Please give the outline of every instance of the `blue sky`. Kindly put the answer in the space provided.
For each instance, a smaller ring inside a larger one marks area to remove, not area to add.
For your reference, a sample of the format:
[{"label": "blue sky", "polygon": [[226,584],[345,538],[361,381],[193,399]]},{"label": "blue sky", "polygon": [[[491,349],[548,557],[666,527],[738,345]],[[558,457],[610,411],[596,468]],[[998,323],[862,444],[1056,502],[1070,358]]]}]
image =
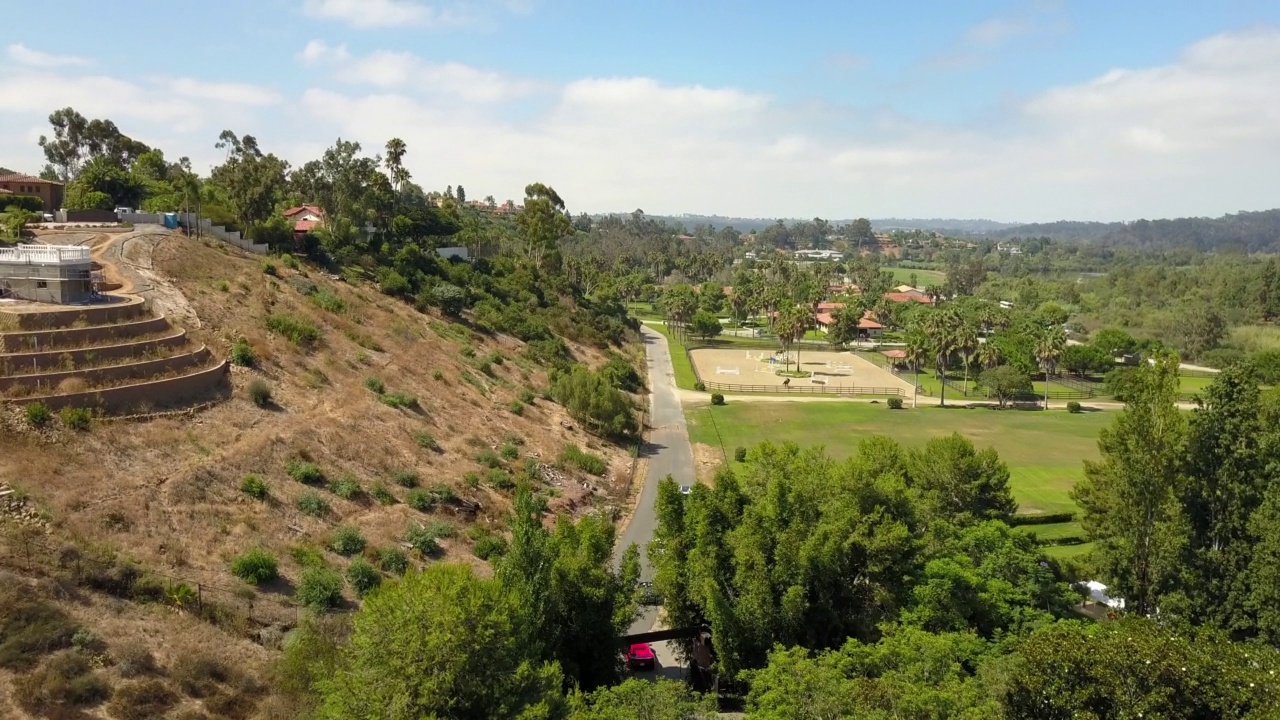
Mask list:
[{"label": "blue sky", "polygon": [[392,135],[406,139],[414,179],[430,189],[463,183],[472,197],[518,198],[526,182],[554,184],[576,212],[631,211],[805,217],[985,217],[1008,220],[1099,219],[1207,215],[1280,206],[1280,3],[1240,0],[1216,2],[844,2],[811,0],[780,3],[505,0],[227,0],[217,3],[138,1],[125,4],[63,0],[60,15],[78,20],[54,33],[43,29],[48,11],[30,3],[7,8],[0,46],[0,165],[36,172],[43,161],[35,142],[50,111],[70,104],[90,117],[111,117],[125,132],[207,169],[221,155],[212,146],[222,128],[255,134],[266,148],[300,165],[341,135],[375,153]]}]

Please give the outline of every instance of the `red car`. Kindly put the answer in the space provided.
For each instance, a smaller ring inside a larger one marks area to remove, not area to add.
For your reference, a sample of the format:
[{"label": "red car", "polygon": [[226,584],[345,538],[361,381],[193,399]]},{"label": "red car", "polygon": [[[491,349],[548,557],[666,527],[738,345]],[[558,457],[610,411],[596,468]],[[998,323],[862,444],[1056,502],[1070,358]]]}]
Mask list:
[{"label": "red car", "polygon": [[627,662],[629,667],[633,670],[652,670],[655,668],[656,660],[652,646],[648,644],[632,644],[627,653]]}]

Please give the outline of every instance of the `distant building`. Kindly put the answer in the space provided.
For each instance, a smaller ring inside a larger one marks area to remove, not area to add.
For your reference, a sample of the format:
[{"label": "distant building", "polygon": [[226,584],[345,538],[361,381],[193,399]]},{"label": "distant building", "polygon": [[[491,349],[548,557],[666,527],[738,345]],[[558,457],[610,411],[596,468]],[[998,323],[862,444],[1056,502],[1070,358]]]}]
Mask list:
[{"label": "distant building", "polygon": [[890,302],[901,303],[917,302],[923,304],[934,304],[934,299],[925,293],[912,289],[913,290],[902,292],[890,292],[884,293],[882,297]]},{"label": "distant building", "polygon": [[92,262],[89,248],[77,246],[33,245],[20,244],[12,248],[0,248],[0,297],[52,303],[69,304],[83,302],[95,296],[92,273]]},{"label": "distant building", "polygon": [[40,198],[43,212],[51,213],[61,208],[64,200],[64,187],[62,183],[45,180],[41,178],[22,174],[0,175],[0,191],[7,191],[11,194],[35,196]]},{"label": "distant building", "polygon": [[794,255],[799,259],[823,261],[838,261],[843,259],[843,253],[836,250],[797,250]]},{"label": "distant building", "polygon": [[437,252],[440,257],[451,260],[469,261],[469,252],[466,247],[458,246],[453,247],[443,247],[437,248]]},{"label": "distant building", "polygon": [[295,234],[307,234],[324,223],[325,213],[321,207],[314,205],[305,205],[284,210],[283,216],[293,221]]}]

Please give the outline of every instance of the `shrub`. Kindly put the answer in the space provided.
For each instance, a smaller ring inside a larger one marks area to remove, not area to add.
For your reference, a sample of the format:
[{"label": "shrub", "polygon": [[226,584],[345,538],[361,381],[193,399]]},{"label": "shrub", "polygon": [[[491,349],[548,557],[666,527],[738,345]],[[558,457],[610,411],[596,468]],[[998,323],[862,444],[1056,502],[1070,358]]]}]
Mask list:
[{"label": "shrub", "polygon": [[713,393],[711,396],[711,405],[721,406],[725,405],[725,399],[723,394],[717,393]]},{"label": "shrub", "polygon": [[473,471],[469,471],[463,475],[463,480],[466,485],[471,488],[474,489],[479,487],[481,483],[481,477],[479,473]]},{"label": "shrub", "polygon": [[129,678],[156,672],[157,668],[154,656],[144,645],[135,641],[130,641],[123,644],[111,654],[117,671],[122,677]]},{"label": "shrub", "polygon": [[46,426],[52,420],[53,416],[52,411],[42,402],[38,401],[25,405],[25,416],[27,421],[31,426],[39,428]]},{"label": "shrub", "polygon": [[305,348],[315,345],[321,338],[321,333],[318,327],[309,321],[284,314],[272,314],[267,318],[266,325],[267,329],[286,338],[296,346],[300,348]]},{"label": "shrub", "polygon": [[559,464],[563,467],[573,467],[592,475],[600,477],[604,476],[608,468],[607,460],[597,455],[583,451],[576,445],[569,444],[563,448],[558,458]]},{"label": "shrub", "polygon": [[293,479],[298,482],[311,485],[316,485],[323,484],[325,480],[325,476],[318,466],[312,463],[295,459],[289,461],[286,466],[287,474]]},{"label": "shrub", "polygon": [[466,290],[450,283],[442,282],[431,289],[431,302],[441,308],[445,314],[457,316],[465,308],[467,299]]},{"label": "shrub", "polygon": [[526,405],[532,405],[535,401],[536,397],[534,392],[527,388],[520,390],[519,399],[520,402]]},{"label": "shrub", "polygon": [[510,460],[514,460],[518,458],[519,454],[519,448],[515,445],[511,443],[507,443],[502,446],[500,452],[503,459]]},{"label": "shrub", "polygon": [[230,360],[232,364],[244,367],[254,367],[257,359],[255,351],[248,341],[243,337],[238,337],[232,344],[230,356]]},{"label": "shrub", "polygon": [[456,536],[456,527],[447,521],[433,521],[424,526],[425,530],[437,538],[451,538]]},{"label": "shrub", "polygon": [[315,517],[322,517],[328,514],[331,510],[329,504],[317,494],[313,492],[305,492],[298,497],[296,501],[296,506],[299,511],[307,515]]},{"label": "shrub", "polygon": [[393,480],[399,485],[406,488],[414,488],[418,486],[419,482],[419,475],[414,471],[397,471],[392,476]]},{"label": "shrub", "polygon": [[492,364],[486,359],[480,362],[476,367],[483,373],[489,376],[493,376],[493,371]]},{"label": "shrub", "polygon": [[378,502],[383,505],[392,505],[396,503],[396,497],[380,482],[374,484],[370,491],[370,495]]},{"label": "shrub", "polygon": [[278,271],[276,266],[272,261],[264,260],[261,265],[261,269],[264,274],[271,276],[278,277]]},{"label": "shrub", "polygon": [[265,550],[258,548],[254,548],[247,551],[233,560],[230,567],[232,573],[246,582],[257,585],[274,580],[278,577],[278,564],[276,558]]},{"label": "shrub", "polygon": [[518,416],[522,416],[524,409],[524,404],[518,400],[514,400],[509,404],[508,408],[511,413]]},{"label": "shrub", "polygon": [[621,355],[613,354],[600,370],[601,375],[615,387],[626,392],[638,392],[643,386],[643,381],[631,362]]},{"label": "shrub", "polygon": [[573,418],[595,432],[610,435],[626,435],[636,431],[636,421],[631,401],[627,395],[613,386],[598,374],[581,365],[576,365],[571,372],[559,374],[554,383],[552,391],[556,401],[562,404]]},{"label": "shrub", "polygon": [[70,646],[76,629],[68,616],[55,606],[20,592],[15,584],[0,589],[0,668],[12,670],[25,670],[36,665],[42,655]]},{"label": "shrub", "polygon": [[500,468],[493,468],[488,471],[488,479],[491,485],[496,488],[502,490],[509,490],[514,488],[516,484],[509,472]]},{"label": "shrub", "polygon": [[366,539],[360,531],[352,526],[344,525],[336,528],[333,533],[330,544],[331,549],[338,554],[345,556],[349,556],[362,552],[367,543]]},{"label": "shrub", "polygon": [[337,606],[341,601],[341,591],[343,580],[336,572],[326,567],[311,567],[304,571],[300,579],[294,598],[303,605],[315,609],[323,610]]},{"label": "shrub", "polygon": [[378,556],[379,565],[383,571],[398,575],[402,575],[409,569],[409,563],[407,555],[398,547],[389,546],[379,549]]},{"label": "shrub", "polygon": [[300,269],[300,264],[296,258],[290,254],[283,254],[279,256],[283,265],[291,269],[298,270]]},{"label": "shrub", "polygon": [[405,542],[425,556],[430,557],[436,557],[442,554],[443,550],[438,543],[436,537],[422,527],[414,527],[406,531]]},{"label": "shrub", "polygon": [[701,381],[696,381],[694,385],[694,390],[701,392],[706,390],[705,384]]},{"label": "shrub", "polygon": [[405,501],[408,506],[423,513],[431,512],[435,507],[438,501],[436,497],[432,494],[420,489],[413,489],[407,493]]},{"label": "shrub", "polygon": [[357,558],[350,563],[346,571],[346,579],[358,596],[362,597],[380,585],[382,581],[382,576],[370,563],[362,558]]},{"label": "shrub", "polygon": [[90,427],[92,416],[91,411],[87,408],[79,408],[65,407],[59,413],[62,424],[69,429],[80,431],[87,431]]},{"label": "shrub", "polygon": [[1073,414],[1082,412],[1082,407],[1080,403],[1076,401],[1070,401],[1065,405],[1068,412]]},{"label": "shrub", "polygon": [[379,396],[381,402],[386,405],[393,408],[412,408],[418,406],[418,401],[416,396],[410,394],[398,392],[388,392]]},{"label": "shrub", "polygon": [[365,387],[376,394],[381,395],[385,393],[385,386],[382,380],[374,376],[365,377],[364,384]]},{"label": "shrub", "polygon": [[475,555],[482,560],[489,560],[505,555],[508,549],[508,543],[504,538],[494,535],[486,535],[477,540],[473,549]]},{"label": "shrub", "polygon": [[444,375],[442,371],[438,369],[432,371],[432,376],[434,380],[440,381],[444,379]]},{"label": "shrub", "polygon": [[346,308],[344,301],[335,295],[328,289],[320,289],[307,296],[308,300],[318,307],[326,311],[336,314],[344,313]]},{"label": "shrub", "polygon": [[734,460],[739,463],[746,462],[747,458],[747,449],[740,446],[735,448],[734,455]]},{"label": "shrub", "polygon": [[272,392],[270,386],[263,380],[256,378],[249,382],[248,387],[248,393],[253,403],[260,408],[266,408],[272,403]]},{"label": "shrub", "polygon": [[330,492],[346,500],[356,500],[363,494],[363,490],[360,485],[357,479],[347,473],[330,483],[329,488]]},{"label": "shrub", "polygon": [[887,400],[887,405],[890,410],[899,410],[903,408],[904,404],[901,398],[894,397]]},{"label": "shrub", "polygon": [[414,440],[422,448],[434,451],[439,451],[440,447],[431,433],[424,431],[418,431],[414,433]]},{"label": "shrub", "polygon": [[483,449],[475,457],[476,462],[484,466],[491,468],[495,468],[501,466],[501,459],[497,453],[490,449]]},{"label": "shrub", "polygon": [[231,677],[229,669],[221,662],[215,659],[203,656],[181,655],[172,668],[171,675],[183,692],[192,698],[202,698],[210,696],[217,692],[219,684],[227,682]]},{"label": "shrub", "polygon": [[[95,705],[106,699],[110,693],[110,686],[93,671],[87,655],[74,651],[65,651],[51,657],[35,671],[13,681],[11,695],[18,705],[31,714],[59,717],[76,717],[79,713],[65,712],[66,708],[83,707]],[[54,715],[59,709],[64,711]]]}]

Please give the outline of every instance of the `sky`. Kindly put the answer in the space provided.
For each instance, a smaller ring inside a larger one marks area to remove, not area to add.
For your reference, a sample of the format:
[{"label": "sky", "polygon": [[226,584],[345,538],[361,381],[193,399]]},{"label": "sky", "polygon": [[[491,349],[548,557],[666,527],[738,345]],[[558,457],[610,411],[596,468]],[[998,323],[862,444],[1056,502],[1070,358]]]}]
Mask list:
[{"label": "sky", "polygon": [[716,0],[168,0],[60,0],[56,23],[41,3],[12,3],[0,28],[0,165],[36,174],[45,162],[37,138],[50,132],[46,116],[62,106],[114,121],[124,132],[206,172],[224,156],[214,145],[222,129],[255,136],[263,148],[300,166],[340,138],[358,141],[368,154],[380,153],[390,137],[403,138],[414,181],[431,190],[463,185],[469,198],[521,199],[526,183],[554,186],[573,212],[695,213],[747,217],[983,218],[1023,222],[1201,216],[1280,207],[1280,2],[1256,0],[872,2],[857,0],[797,0],[769,3]]}]

